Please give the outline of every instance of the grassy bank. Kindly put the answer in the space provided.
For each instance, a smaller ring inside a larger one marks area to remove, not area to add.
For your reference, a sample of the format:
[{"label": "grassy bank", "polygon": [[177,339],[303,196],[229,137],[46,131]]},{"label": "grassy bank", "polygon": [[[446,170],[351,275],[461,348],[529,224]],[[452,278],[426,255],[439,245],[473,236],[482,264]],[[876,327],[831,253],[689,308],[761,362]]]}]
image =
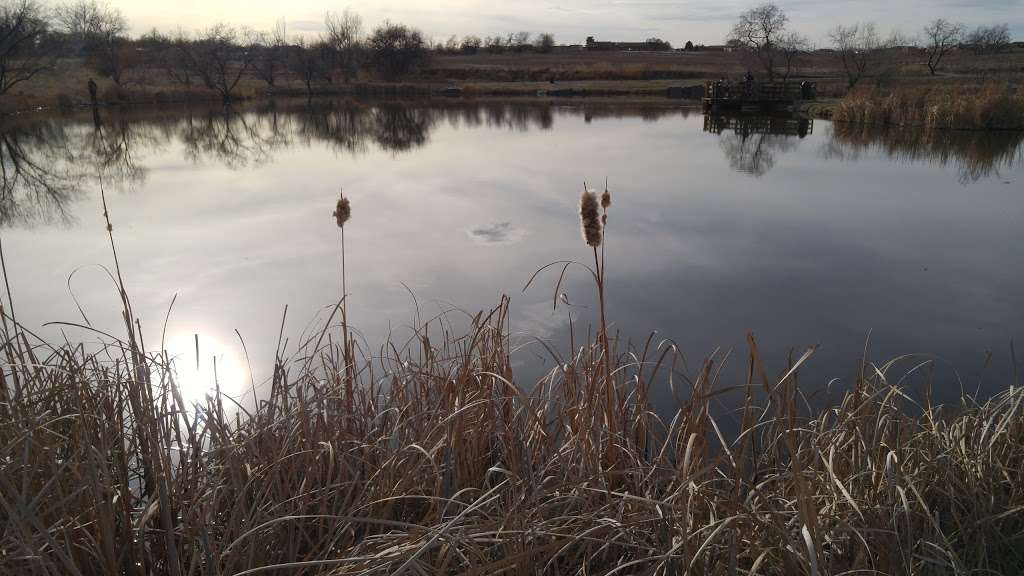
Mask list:
[{"label": "grassy bank", "polygon": [[[556,360],[558,367],[538,382],[518,381],[512,367],[507,302],[475,317],[465,334],[450,334],[441,323],[416,326],[415,339],[363,350],[349,335],[344,299],[324,328],[297,348],[280,342],[273,372],[254,407],[241,407],[219,393],[193,408],[183,402],[173,365],[159,346],[143,342],[124,284],[119,282],[125,321],[122,336],[102,335],[103,348],[43,342],[18,325],[11,300],[2,303],[0,421],[0,574],[276,574],[1017,574],[1024,565],[1024,412],[1024,392],[1014,387],[981,404],[969,398],[948,409],[915,402],[901,388],[908,374],[927,372],[927,363],[913,357],[860,368],[840,402],[819,411],[808,411],[798,376],[811,351],[768,370],[752,337],[742,362],[749,366],[746,382],[720,382],[718,356],[689,371],[675,347],[654,341],[626,350],[608,336],[604,298],[603,226],[609,203],[585,195],[580,207],[588,246],[583,253],[598,292],[594,337]],[[711,402],[730,387],[739,397],[737,431],[727,433],[712,415]],[[680,401],[672,418],[661,419],[646,399],[654,387],[671,387]],[[337,222],[351,227],[349,204],[338,202]]]},{"label": "grassy bank", "polygon": [[[385,81],[363,72],[353,82],[316,82],[313,87],[315,96],[419,96],[437,94],[453,86],[461,89],[465,97],[536,97],[540,93],[579,97],[664,98],[668,87],[700,85],[704,80],[741,77],[750,66],[738,54],[723,52],[660,53],[648,52],[576,52],[545,54],[436,55],[426,67],[397,81]],[[21,84],[0,99],[0,113],[13,113],[45,108],[69,109],[89,105],[87,81],[94,77],[99,84],[99,99],[106,105],[156,106],[174,102],[220,101],[220,94],[199,85],[183,86],[173,81],[162,68],[133,70],[125,87],[119,87],[90,69],[83,59],[59,58],[54,67]],[[994,78],[1020,84],[1024,79],[1024,50],[992,55],[973,55],[962,51],[950,57],[941,75],[929,75],[918,53],[891,53],[883,72],[862,82],[890,90],[972,87]],[[847,94],[845,75],[835,55],[823,53],[805,55],[792,81],[816,81],[820,98],[838,98]],[[305,84],[292,74],[283,74],[272,88],[251,73],[244,74],[234,95],[239,101],[279,96],[307,96]]]},{"label": "grassy bank", "polygon": [[854,92],[839,102],[834,109],[832,118],[840,122],[966,130],[1024,130],[1024,91],[1018,88],[988,84],[978,88],[911,88],[888,91],[870,90]]}]

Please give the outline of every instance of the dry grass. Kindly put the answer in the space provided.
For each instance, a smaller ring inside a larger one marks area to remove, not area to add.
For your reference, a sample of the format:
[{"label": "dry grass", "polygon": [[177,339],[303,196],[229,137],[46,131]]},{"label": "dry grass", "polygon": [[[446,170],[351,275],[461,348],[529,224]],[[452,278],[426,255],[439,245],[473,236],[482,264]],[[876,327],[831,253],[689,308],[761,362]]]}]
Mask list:
[{"label": "dry grass", "polygon": [[835,110],[833,120],[843,122],[906,126],[918,126],[943,129],[991,130],[1024,130],[1024,91],[1005,85],[1001,86],[989,84],[977,89],[934,88],[930,89],[912,88],[883,92],[875,90],[858,91],[843,99]]},{"label": "dry grass", "polygon": [[[662,96],[668,86],[700,84],[704,80],[741,76],[754,65],[735,52],[638,52],[602,52],[568,51],[549,54],[512,54],[436,55],[427,68],[397,84],[362,75],[358,86],[341,83],[319,83],[313,90],[319,95],[410,95],[430,93],[454,84],[467,89],[467,94],[498,96],[534,96],[539,90],[570,89],[580,96]],[[118,88],[89,69],[82,59],[59,59],[54,68],[20,85],[0,99],[0,113],[20,112],[41,107],[66,109],[88,105],[87,81],[92,76],[99,82],[101,100],[110,104],[162,104],[173,102],[220,101],[219,93],[199,86],[182,87],[171,80],[163,69],[132,69],[127,88]],[[890,87],[943,88],[975,85],[994,77],[1019,84],[1024,80],[1024,49],[1005,53],[979,56],[963,50],[949,56],[939,76],[929,76],[922,52],[894,52],[888,56],[884,74],[864,81]],[[835,55],[817,52],[803,57],[795,77],[816,81],[820,97],[843,97],[847,91],[843,72]],[[250,73],[243,76],[236,95],[240,100],[276,96],[306,96],[306,88],[299,79],[286,74],[273,89]]]},{"label": "dry grass", "polygon": [[[183,404],[167,355],[145,346],[122,287],[126,332],[100,349],[43,343],[18,326],[9,302],[4,304],[0,420],[0,573],[33,575],[456,574],[1019,574],[1024,566],[1024,391],[1012,387],[981,405],[968,398],[950,411],[915,403],[901,388],[904,375],[927,371],[927,363],[905,358],[880,366],[865,364],[839,403],[812,414],[806,410],[797,374],[812,352],[789,361],[778,377],[768,374],[750,337],[747,382],[720,382],[718,356],[687,376],[677,349],[666,343],[622,351],[602,327],[593,341],[579,346],[539,383],[517,382],[511,366],[507,301],[474,319],[465,336],[453,336],[439,324],[418,326],[412,343],[388,343],[374,354],[337,342],[338,326],[330,326],[288,355],[281,345],[270,384],[255,408],[242,409],[220,394],[193,408]],[[711,400],[731,386],[741,399],[738,432],[726,435],[712,414]],[[646,400],[652,387],[671,387],[681,400],[671,420],[660,419]],[[603,280],[603,256],[594,248],[594,280]]]}]

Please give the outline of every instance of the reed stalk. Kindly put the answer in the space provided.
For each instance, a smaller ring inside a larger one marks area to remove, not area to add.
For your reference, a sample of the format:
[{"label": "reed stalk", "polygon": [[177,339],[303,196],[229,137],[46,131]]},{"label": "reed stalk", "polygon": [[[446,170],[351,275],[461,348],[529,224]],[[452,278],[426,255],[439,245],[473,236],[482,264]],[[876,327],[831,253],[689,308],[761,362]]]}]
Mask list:
[{"label": "reed stalk", "polygon": [[[176,384],[176,368],[163,351],[147,351],[141,339],[107,337],[102,347],[37,339],[4,308],[0,393],[0,574],[151,575],[545,574],[662,575],[1019,574],[1024,563],[1024,391],[1011,385],[984,402],[966,396],[957,407],[921,403],[904,384],[908,374],[922,375],[931,359],[910,356],[864,366],[836,402],[816,410],[799,408],[808,386],[799,378],[814,350],[771,367],[749,336],[745,376],[736,382],[718,367],[727,356],[715,353],[691,373],[675,346],[611,347],[603,315],[597,336],[564,358],[551,349],[557,367],[536,382],[518,381],[513,368],[507,297],[495,309],[474,316],[466,333],[435,336],[443,320],[413,326],[417,339],[410,343],[386,342],[378,359],[365,359],[349,374],[348,344],[318,338],[286,358],[281,344],[264,392],[243,408],[221,392],[186,411]],[[733,428],[713,405],[733,389],[743,414]],[[646,402],[651,390],[674,390],[678,405],[657,410]],[[604,283],[603,254],[595,253],[594,280]],[[126,310],[127,330],[141,333]]]}]

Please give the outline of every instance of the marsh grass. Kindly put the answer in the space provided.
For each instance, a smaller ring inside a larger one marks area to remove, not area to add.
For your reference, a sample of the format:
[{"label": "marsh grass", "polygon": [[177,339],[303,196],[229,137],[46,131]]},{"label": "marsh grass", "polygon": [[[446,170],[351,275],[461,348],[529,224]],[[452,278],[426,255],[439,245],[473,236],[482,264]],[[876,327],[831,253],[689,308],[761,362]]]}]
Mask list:
[{"label": "marsh grass", "polygon": [[[508,298],[491,311],[476,315],[463,335],[450,334],[441,321],[417,325],[409,343],[387,342],[376,352],[325,337],[332,324],[290,352],[280,343],[266,392],[249,408],[218,392],[196,407],[184,404],[168,354],[146,347],[121,282],[125,336],[106,335],[102,349],[44,342],[16,323],[12,300],[0,302],[3,364],[0,401],[0,574],[52,575],[441,574],[1019,574],[1024,563],[1024,414],[1024,393],[1014,385],[981,404],[970,397],[945,410],[904,392],[904,382],[929,370],[927,359],[903,358],[879,365],[864,363],[837,404],[810,412],[798,377],[813,349],[769,372],[751,335],[744,357],[746,380],[721,381],[723,356],[712,356],[691,371],[674,345],[652,340],[630,349],[609,338],[603,321],[597,337],[563,356],[551,349],[558,366],[537,382],[518,381],[513,371]],[[740,395],[738,430],[726,435],[711,406],[717,397],[729,391]],[[670,388],[679,402],[670,418],[661,418],[646,399],[653,388]]]},{"label": "marsh grass", "polygon": [[986,84],[976,88],[901,88],[886,92],[875,89],[855,91],[841,101],[834,112],[833,120],[842,122],[966,130],[1024,130],[1024,92],[1009,85]]}]

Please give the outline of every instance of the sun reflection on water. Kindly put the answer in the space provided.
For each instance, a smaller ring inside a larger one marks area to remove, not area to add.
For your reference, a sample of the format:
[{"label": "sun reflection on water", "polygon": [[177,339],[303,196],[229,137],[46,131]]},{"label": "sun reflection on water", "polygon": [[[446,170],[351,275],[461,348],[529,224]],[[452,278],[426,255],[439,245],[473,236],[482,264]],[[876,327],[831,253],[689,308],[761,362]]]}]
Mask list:
[{"label": "sun reflection on water", "polygon": [[201,332],[197,334],[181,332],[170,337],[165,347],[173,365],[175,380],[180,390],[184,402],[189,405],[204,402],[207,397],[212,397],[219,387],[221,394],[234,397],[239,394],[248,376],[246,365],[236,346],[225,345],[221,340],[210,334]]}]

